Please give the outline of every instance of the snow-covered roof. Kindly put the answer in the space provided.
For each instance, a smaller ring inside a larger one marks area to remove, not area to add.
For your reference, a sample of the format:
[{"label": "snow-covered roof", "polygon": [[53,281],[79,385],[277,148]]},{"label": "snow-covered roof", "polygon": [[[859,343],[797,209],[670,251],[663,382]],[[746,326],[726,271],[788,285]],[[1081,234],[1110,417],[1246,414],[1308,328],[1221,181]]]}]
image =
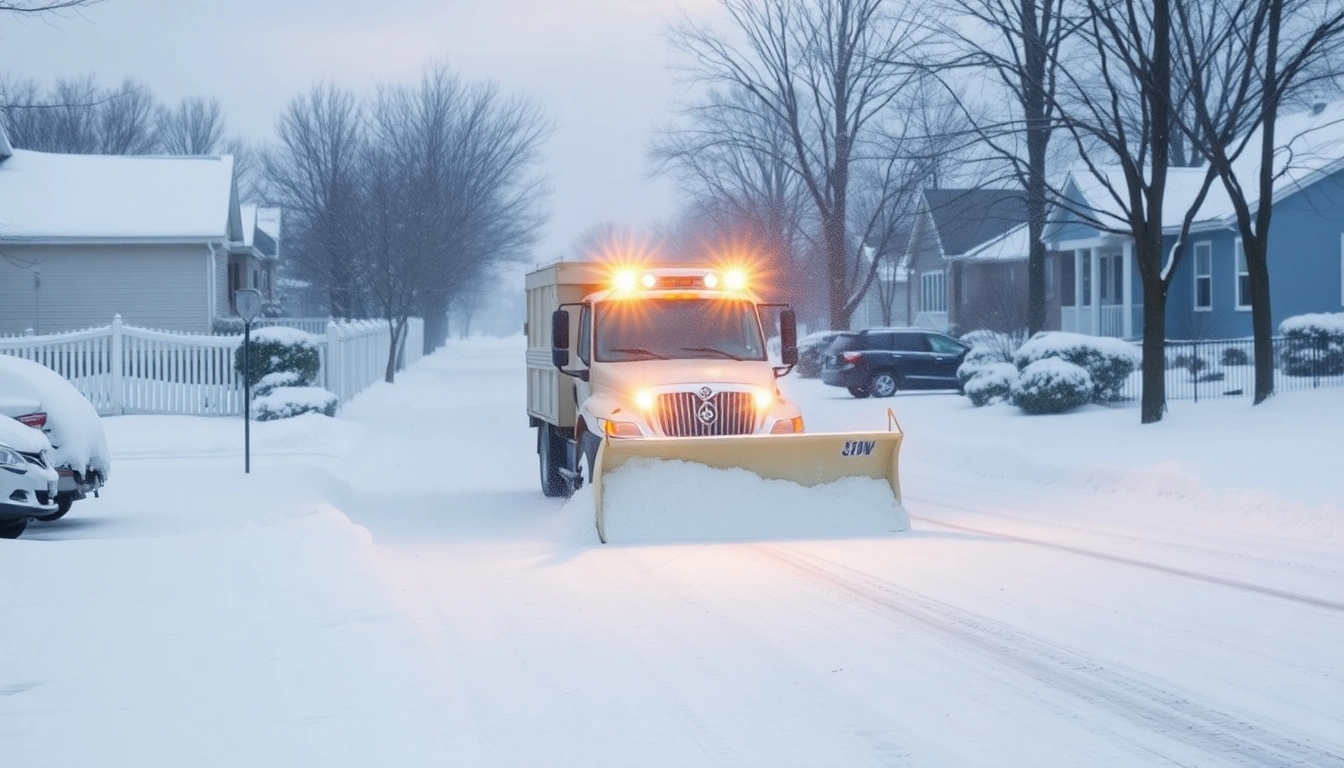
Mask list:
[{"label": "snow-covered roof", "polygon": [[0,241],[90,239],[168,240],[173,239],[228,239],[233,190],[233,158],[229,156],[116,156],[57,154],[15,149],[12,156],[0,161]]},{"label": "snow-covered roof", "polygon": [[976,261],[1008,261],[1027,260],[1030,252],[1030,237],[1028,225],[1024,223],[1012,228],[1003,234],[968,250],[960,257],[961,260]]},{"label": "snow-covered roof", "polygon": [[281,209],[277,207],[257,207],[256,212],[256,227],[278,242],[281,234]]},{"label": "snow-covered roof", "polygon": [[[1344,102],[1334,102],[1312,110],[1279,116],[1275,129],[1277,149],[1274,160],[1276,177],[1273,188],[1274,203],[1317,182],[1344,167]],[[1098,212],[1098,221],[1104,225],[1124,227],[1125,217],[1112,189],[1123,197],[1126,193],[1122,171],[1118,166],[1104,166],[1095,172],[1085,169],[1070,171],[1069,181],[1087,206]],[[1169,172],[1163,200],[1164,230],[1177,230],[1196,197],[1207,172],[1205,168],[1171,168]],[[1215,179],[1192,225],[1193,229],[1222,228],[1235,225],[1235,209],[1221,181]],[[1255,194],[1260,167],[1259,154],[1259,129],[1250,136],[1243,153],[1233,162],[1233,168],[1248,194],[1248,204],[1253,211],[1260,201]]]}]

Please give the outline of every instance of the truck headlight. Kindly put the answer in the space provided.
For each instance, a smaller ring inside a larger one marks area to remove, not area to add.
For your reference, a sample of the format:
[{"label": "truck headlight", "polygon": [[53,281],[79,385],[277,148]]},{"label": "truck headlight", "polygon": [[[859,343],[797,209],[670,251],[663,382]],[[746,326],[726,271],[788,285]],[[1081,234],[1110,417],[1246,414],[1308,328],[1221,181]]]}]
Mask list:
[{"label": "truck headlight", "polygon": [[606,435],[612,437],[643,437],[643,433],[637,424],[630,422],[624,422],[612,420],[603,420],[603,430]]},{"label": "truck headlight", "polygon": [[772,434],[803,433],[803,418],[800,416],[789,419],[781,419],[776,421],[771,430]]},{"label": "truck headlight", "polygon": [[656,395],[651,390],[641,390],[636,395],[635,400],[636,404],[640,410],[647,411],[652,410],[656,402]]},{"label": "truck headlight", "polygon": [[28,464],[24,457],[14,450],[7,446],[0,445],[0,467],[18,473],[26,473]]},{"label": "truck headlight", "polygon": [[760,411],[766,411],[775,403],[775,393],[767,389],[756,389],[753,395],[756,408]]}]

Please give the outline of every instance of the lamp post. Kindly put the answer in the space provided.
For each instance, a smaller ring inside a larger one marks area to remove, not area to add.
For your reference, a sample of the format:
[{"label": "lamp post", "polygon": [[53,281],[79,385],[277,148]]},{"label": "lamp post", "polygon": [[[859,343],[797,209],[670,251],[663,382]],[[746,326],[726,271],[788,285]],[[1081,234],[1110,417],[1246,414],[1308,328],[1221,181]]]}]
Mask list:
[{"label": "lamp post", "polygon": [[245,389],[243,406],[245,425],[245,475],[250,473],[250,358],[250,325],[262,309],[262,297],[260,291],[255,289],[238,289],[234,295],[235,310],[243,320],[245,329],[243,346],[244,362],[244,385]]}]

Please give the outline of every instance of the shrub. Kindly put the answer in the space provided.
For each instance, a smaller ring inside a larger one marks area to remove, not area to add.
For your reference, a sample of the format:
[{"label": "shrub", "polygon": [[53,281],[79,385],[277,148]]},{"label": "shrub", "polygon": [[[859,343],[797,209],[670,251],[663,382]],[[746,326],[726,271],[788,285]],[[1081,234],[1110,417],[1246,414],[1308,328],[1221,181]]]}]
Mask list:
[{"label": "shrub", "polygon": [[327,416],[334,416],[339,401],[335,394],[319,387],[297,386],[279,386],[264,395],[253,400],[253,418],[259,421],[279,420],[310,412],[320,413]]},{"label": "shrub", "polygon": [[1094,393],[1094,383],[1086,370],[1080,366],[1059,358],[1043,358],[1027,364],[1010,388],[1010,402],[1030,414],[1050,414],[1067,412],[1091,401]]},{"label": "shrub", "polygon": [[[295,329],[282,327],[272,327],[256,330],[251,335],[251,351],[250,382],[254,387],[263,378],[272,373],[292,372],[299,376],[300,383],[305,386],[315,384],[320,368],[320,355],[316,339],[311,335]],[[244,347],[240,345],[235,355],[236,370],[242,375],[244,369]]]},{"label": "shrub", "polygon": [[1001,350],[990,347],[973,346],[967,353],[956,373],[959,382],[964,389],[968,382],[986,368],[1001,363],[1011,363],[1011,358],[1004,355]]},{"label": "shrub", "polygon": [[973,349],[978,348],[984,348],[994,355],[994,361],[1012,362],[1015,351],[1021,346],[1025,338],[1025,334],[1021,332],[1003,332],[980,329],[970,331],[959,336],[960,340]]},{"label": "shrub", "polygon": [[1014,359],[1017,368],[1023,371],[1033,363],[1044,359],[1059,358],[1086,370],[1093,388],[1091,398],[1092,402],[1110,402],[1120,399],[1120,392],[1129,376],[1136,370],[1141,361],[1141,353],[1137,346],[1119,339],[1063,332],[1042,332],[1034,336],[1019,348]]},{"label": "shrub", "polygon": [[977,408],[995,402],[1008,399],[1011,393],[1012,385],[1018,375],[1016,368],[1011,363],[1001,362],[984,365],[977,369],[975,374],[964,386],[965,394]]},{"label": "shrub", "polygon": [[237,317],[218,317],[213,320],[212,327],[212,335],[243,335],[244,331],[244,324],[241,318]]},{"label": "shrub", "polygon": [[290,371],[282,371],[268,374],[262,377],[252,389],[254,399],[266,396],[276,389],[282,387],[289,387],[306,386],[298,372]]},{"label": "shrub", "polygon": [[1334,376],[1344,374],[1344,312],[1306,314],[1287,318],[1280,325],[1280,332],[1286,339],[1281,353],[1284,373],[1291,376]]},{"label": "shrub", "polygon": [[1245,350],[1238,347],[1228,347],[1223,350],[1221,357],[1221,364],[1224,366],[1242,366],[1250,364],[1250,358],[1248,354]]}]

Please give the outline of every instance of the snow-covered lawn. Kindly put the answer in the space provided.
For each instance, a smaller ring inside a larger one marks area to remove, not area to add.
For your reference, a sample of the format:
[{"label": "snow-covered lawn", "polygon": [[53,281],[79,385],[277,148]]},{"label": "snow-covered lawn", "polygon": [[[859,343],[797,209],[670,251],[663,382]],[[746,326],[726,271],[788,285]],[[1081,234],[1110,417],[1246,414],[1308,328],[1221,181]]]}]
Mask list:
[{"label": "snow-covered lawn", "polygon": [[[906,431],[901,474],[911,531],[858,536],[599,546],[584,493],[567,503],[540,495],[533,432],[525,426],[522,340],[461,341],[345,405],[336,420],[314,415],[253,425],[253,474],[242,475],[240,420],[136,415],[105,420],[116,470],[102,498],[78,503],[67,518],[0,545],[0,762],[0,766],[173,765],[854,765],[986,766],[1344,764],[1344,482],[1338,441],[1344,432],[1344,390],[1291,393],[1254,409],[1243,399],[1173,404],[1163,424],[1139,426],[1137,409],[1089,406],[1066,416],[1036,417],[938,392],[858,401],[815,380],[785,379],[813,430],[885,429],[889,406]],[[678,466],[662,484],[699,499],[687,523],[712,521],[715,487],[726,510],[768,518],[781,509],[827,511],[814,493]]]}]

